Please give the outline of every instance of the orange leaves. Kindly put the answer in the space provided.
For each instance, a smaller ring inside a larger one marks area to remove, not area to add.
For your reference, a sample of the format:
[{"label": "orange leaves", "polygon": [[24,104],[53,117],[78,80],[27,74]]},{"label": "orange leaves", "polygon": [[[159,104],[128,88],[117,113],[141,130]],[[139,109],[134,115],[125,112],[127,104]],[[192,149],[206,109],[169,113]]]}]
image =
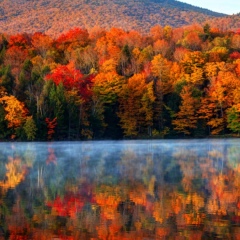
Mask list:
[{"label": "orange leaves", "polygon": [[200,213],[202,214],[189,213],[185,213],[184,216],[185,221],[187,225],[196,225],[194,226],[198,225],[200,226],[203,222],[204,214]]},{"label": "orange leaves", "polygon": [[204,208],[204,203],[205,205],[204,198],[196,193],[191,193],[193,194],[189,194],[186,199],[186,204],[192,204],[193,210],[196,212],[200,212],[201,209]]},{"label": "orange leaves", "polygon": [[[211,80],[208,88],[206,91],[206,97],[202,98],[199,110],[198,109],[199,118],[206,119],[206,123],[210,128],[211,135],[218,134],[222,132],[226,126],[227,114],[227,109],[231,106],[237,107],[239,103],[239,95],[237,90],[238,88],[238,80],[234,73],[227,71],[219,71],[219,73],[217,68],[222,65],[207,64],[207,69],[208,75]],[[234,127],[231,123],[231,129],[234,129]]]},{"label": "orange leaves", "polygon": [[157,227],[156,230],[156,236],[160,238],[161,239],[167,237],[171,230],[169,229],[171,228],[163,227]]},{"label": "orange leaves", "polygon": [[136,74],[129,78],[127,83],[123,87],[120,93],[120,110],[118,114],[120,118],[121,126],[124,130],[124,134],[127,136],[134,136],[138,135],[139,131],[144,131],[144,128],[152,125],[152,104],[155,98],[153,94],[153,84],[151,83],[147,84],[145,80],[145,74]]},{"label": "orange leaves", "polygon": [[129,192],[129,199],[133,202],[138,205],[146,206],[147,204],[147,193],[148,193],[146,189],[141,185],[137,185],[136,188],[135,188],[130,191]]},{"label": "orange leaves", "polygon": [[173,125],[175,125],[175,127],[174,129],[178,131],[188,135],[191,134],[190,130],[196,128],[197,119],[196,112],[196,108],[197,100],[193,98],[191,89],[189,86],[185,86],[182,91],[180,95],[182,99],[182,103],[181,103],[179,112],[176,114],[176,118],[177,119],[173,120]]},{"label": "orange leaves", "polygon": [[153,50],[157,53],[158,53],[164,56],[165,58],[167,54],[170,48],[170,47],[169,43],[165,40],[158,40],[154,43],[153,48]]},{"label": "orange leaves", "polygon": [[163,27],[159,25],[157,25],[153,26],[150,30],[150,33],[154,41],[156,41],[163,38],[164,30],[163,32]]},{"label": "orange leaves", "polygon": [[12,73],[16,78],[20,72],[24,62],[28,57],[28,50],[27,50],[15,45],[13,45],[13,46],[7,49],[5,58],[4,59],[4,64],[7,65],[11,65]]},{"label": "orange leaves", "polygon": [[197,32],[193,31],[192,31],[188,33],[186,37],[185,37],[183,41],[183,45],[192,50],[199,50],[201,48],[201,44],[202,42],[200,38],[199,39],[199,34]]},{"label": "orange leaves", "polygon": [[78,47],[82,47],[86,46],[89,40],[89,35],[87,30],[86,29],[74,28],[65,33],[61,34],[56,41],[57,45],[57,47],[61,50],[66,50],[70,51],[77,48]]},{"label": "orange leaves", "polygon": [[97,203],[101,206],[105,206],[108,205],[114,207],[112,208],[116,208],[121,200],[120,193],[121,190],[119,188],[115,188],[110,186],[106,186],[102,185],[100,191],[96,192],[96,197],[95,195],[96,203]]},{"label": "orange leaves", "polygon": [[102,73],[106,73],[110,72],[112,74],[116,74],[116,65],[117,67],[116,61],[112,58],[109,59],[104,61],[103,62],[100,66],[100,69]]},{"label": "orange leaves", "polygon": [[231,43],[233,48],[239,50],[240,48],[240,35],[239,34],[235,34],[232,38],[232,39]]},{"label": "orange leaves", "polygon": [[177,47],[175,50],[174,55],[173,55],[176,61],[180,62],[184,59],[185,55],[185,54],[190,53],[188,52],[190,51],[185,48],[181,47]]},{"label": "orange leaves", "polygon": [[[32,35],[20,34],[8,37],[9,43],[3,35],[0,44],[1,52],[0,56],[3,66],[0,70],[0,85],[4,87],[8,93],[14,94],[18,99],[22,99],[29,108],[38,128],[40,123],[36,117],[58,117],[58,129],[57,134],[59,138],[72,137],[104,137],[115,132],[118,137],[129,136],[153,136],[175,135],[177,131],[205,136],[209,134],[218,133],[227,128],[226,119],[227,110],[234,106],[237,110],[240,105],[238,95],[234,89],[238,89],[240,72],[240,62],[238,50],[239,39],[238,32],[226,34],[220,31],[214,32],[207,23],[205,27],[195,25],[185,28],[173,29],[169,26],[156,26],[151,29],[148,35],[144,35],[137,31],[125,31],[119,28],[113,28],[109,30],[99,29],[93,30],[89,38],[88,30],[76,28],[62,34],[55,40],[49,36],[39,32]],[[12,112],[11,122],[9,114],[7,118],[10,126],[20,126],[26,120],[20,121],[21,117],[16,117]],[[179,96],[184,84],[192,91],[192,96]],[[48,133],[48,140],[53,137],[53,127]],[[175,119],[172,123],[173,115],[180,109]],[[3,118],[1,126],[7,125]],[[180,97],[182,97],[183,106],[180,106]],[[50,114],[54,108],[54,115]],[[238,119],[232,123],[237,124]],[[198,131],[194,130],[197,125]]]},{"label": "orange leaves", "polygon": [[9,40],[9,44],[12,48],[12,46],[16,46],[20,48],[25,48],[28,43],[28,41],[27,37],[22,34],[18,34],[16,35],[12,35]]},{"label": "orange leaves", "polygon": [[96,202],[99,206],[101,206],[102,213],[102,217],[106,219],[112,220],[116,218],[117,214],[117,209],[118,205],[121,201],[120,189],[108,186],[102,186],[100,190],[101,191],[96,192],[95,198]]},{"label": "orange leaves", "polygon": [[237,76],[240,77],[240,60],[239,58],[236,62],[236,66],[235,71]]},{"label": "orange leaves", "polygon": [[52,46],[53,40],[48,36],[41,33],[35,33],[32,37],[32,44],[34,47],[39,53],[42,57],[46,57],[47,51],[51,51],[50,50]]},{"label": "orange leaves", "polygon": [[145,86],[146,82],[145,84],[145,78],[144,74],[136,74],[128,80],[128,88],[133,92],[134,92],[135,97],[136,96],[141,96],[142,93],[146,85]]}]

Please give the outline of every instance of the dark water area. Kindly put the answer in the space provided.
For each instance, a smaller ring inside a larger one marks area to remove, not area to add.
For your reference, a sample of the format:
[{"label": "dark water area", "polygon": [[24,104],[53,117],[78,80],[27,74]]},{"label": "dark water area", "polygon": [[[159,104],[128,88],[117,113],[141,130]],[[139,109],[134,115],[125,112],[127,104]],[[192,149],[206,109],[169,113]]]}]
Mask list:
[{"label": "dark water area", "polygon": [[56,239],[84,239],[94,240],[101,239],[107,240],[140,239],[144,240],[157,239],[240,239],[240,140],[236,139],[228,140],[184,140],[120,141],[69,142],[35,143],[0,143],[0,239]]}]

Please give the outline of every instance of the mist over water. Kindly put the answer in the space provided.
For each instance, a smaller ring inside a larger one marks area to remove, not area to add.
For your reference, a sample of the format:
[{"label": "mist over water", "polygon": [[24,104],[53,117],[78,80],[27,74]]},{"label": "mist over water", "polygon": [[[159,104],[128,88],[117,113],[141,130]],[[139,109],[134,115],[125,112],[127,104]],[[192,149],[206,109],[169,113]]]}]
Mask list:
[{"label": "mist over water", "polygon": [[8,143],[0,143],[0,218],[0,235],[5,239],[56,239],[174,239],[183,235],[187,239],[213,239],[217,238],[228,239],[238,239],[240,235],[240,140],[236,139],[218,140],[162,140],[108,141],[29,143],[12,142]]}]

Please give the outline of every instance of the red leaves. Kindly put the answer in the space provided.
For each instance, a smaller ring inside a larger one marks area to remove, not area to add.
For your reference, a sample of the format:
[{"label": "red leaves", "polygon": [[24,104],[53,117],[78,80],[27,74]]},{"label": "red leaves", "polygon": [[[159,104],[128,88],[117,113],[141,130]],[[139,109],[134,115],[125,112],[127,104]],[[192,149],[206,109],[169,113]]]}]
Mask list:
[{"label": "red leaves", "polygon": [[234,51],[236,52],[234,52],[229,55],[231,59],[240,59],[240,52]]},{"label": "red leaves", "polygon": [[47,81],[48,80],[52,79],[56,85],[58,85],[62,82],[63,84],[67,89],[72,88],[76,85],[77,80],[81,79],[83,76],[79,70],[75,70],[71,71],[67,66],[59,66],[54,70],[52,74],[48,74],[46,77]]},{"label": "red leaves", "polygon": [[31,40],[32,40],[31,42],[36,51],[43,57],[45,57],[47,55],[47,51],[49,51],[51,49],[53,41],[50,37],[42,33],[36,32],[38,33],[34,33]]},{"label": "red leaves", "polygon": [[54,149],[50,147],[48,149],[48,153],[49,153],[46,161],[47,165],[51,163],[57,164],[56,163],[57,160]]},{"label": "red leaves", "polygon": [[52,208],[56,213],[59,216],[65,217],[69,216],[73,218],[75,217],[78,212],[80,212],[83,207],[84,203],[85,202],[81,201],[80,196],[75,196],[72,194],[70,194],[65,196],[61,199],[58,195],[56,198],[53,202],[47,202],[47,206],[52,207]]},{"label": "red leaves", "polygon": [[235,31],[237,34],[240,34],[240,28]]},{"label": "red leaves", "polygon": [[55,132],[55,128],[57,124],[57,119],[56,117],[52,120],[49,119],[51,118],[46,118],[45,121],[47,124],[48,133],[47,131],[48,138],[47,136],[48,140],[51,140],[53,136],[53,135]]},{"label": "red leaves", "polygon": [[53,80],[53,82],[58,86],[61,82],[67,90],[70,90],[74,88],[78,90],[79,93],[84,100],[88,99],[91,95],[92,94],[91,87],[92,83],[93,75],[87,76],[85,77],[80,71],[80,70],[73,68],[70,64],[68,65],[62,65],[56,68],[53,72],[54,73],[49,74],[46,76],[46,80]]},{"label": "red leaves", "polygon": [[25,48],[28,43],[28,39],[22,34],[19,34],[11,36],[9,40],[9,44],[12,48],[12,46],[17,46],[21,48]]},{"label": "red leaves", "polygon": [[7,65],[11,65],[12,73],[15,77],[19,75],[21,71],[23,64],[29,57],[28,54],[28,50],[20,46],[14,45],[11,46],[11,47],[6,50],[6,55],[4,60],[4,64]]},{"label": "red leaves", "polygon": [[89,35],[87,30],[78,28],[76,28],[69,30],[67,33],[63,34],[62,33],[56,41],[57,45],[57,47],[60,49],[64,50],[64,47],[66,50],[66,46],[70,48],[70,49],[74,49],[77,47],[82,47],[86,45],[87,45],[89,39]]}]

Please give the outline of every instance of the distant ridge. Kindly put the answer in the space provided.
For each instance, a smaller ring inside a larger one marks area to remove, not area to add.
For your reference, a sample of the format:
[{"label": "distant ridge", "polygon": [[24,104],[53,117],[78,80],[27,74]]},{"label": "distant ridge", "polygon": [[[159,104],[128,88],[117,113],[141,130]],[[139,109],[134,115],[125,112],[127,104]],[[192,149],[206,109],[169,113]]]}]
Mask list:
[{"label": "distant ridge", "polygon": [[153,26],[158,24],[163,26],[168,25],[175,27],[179,27],[195,23],[203,23],[210,19],[214,19],[218,17],[225,17],[228,15],[215,12],[178,1],[172,0],[83,0],[20,0],[16,1],[2,0],[0,4],[0,32],[6,32],[10,34],[21,32],[33,33],[34,32],[44,32],[51,35],[57,35],[74,27],[78,27],[90,29],[96,26],[108,29],[112,27],[122,28],[125,30],[137,30],[143,32],[147,32]]}]

